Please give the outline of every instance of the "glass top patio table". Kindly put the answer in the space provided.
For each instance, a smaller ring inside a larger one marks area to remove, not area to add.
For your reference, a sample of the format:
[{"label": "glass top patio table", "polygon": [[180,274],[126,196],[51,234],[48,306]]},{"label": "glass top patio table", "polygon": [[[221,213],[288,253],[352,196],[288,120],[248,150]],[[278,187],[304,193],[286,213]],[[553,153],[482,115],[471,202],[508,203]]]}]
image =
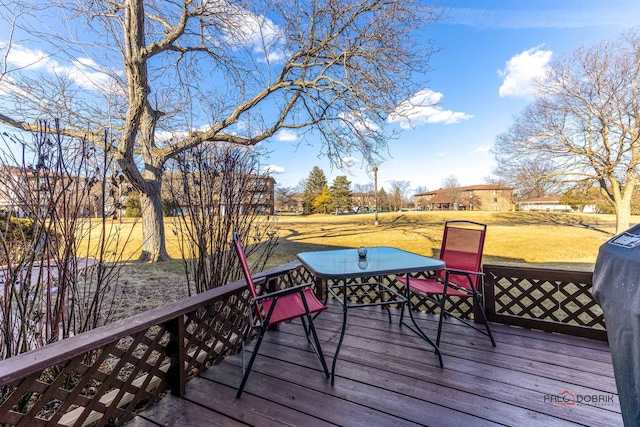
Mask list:
[{"label": "glass top patio table", "polygon": [[[328,293],[332,294],[343,307],[343,319],[340,337],[333,360],[330,384],[334,385],[336,365],[345,334],[348,310],[354,308],[378,305],[384,306],[388,310],[390,304],[400,305],[403,311],[408,295],[404,296],[380,282],[374,283],[366,282],[348,284],[346,279],[368,278],[380,276],[406,274],[415,272],[432,271],[443,269],[445,265],[444,261],[427,257],[392,247],[372,247],[367,249],[366,257],[360,257],[357,249],[350,249],[304,252],[297,254],[297,258],[312,274],[321,279],[339,281],[328,287]],[[410,309],[410,317],[415,328],[410,329],[433,346],[442,367],[442,360],[439,348],[420,330]],[[350,301],[355,291],[351,289],[358,289],[365,295],[377,295],[372,302],[362,303]],[[391,323],[391,315],[389,311],[389,320]]]},{"label": "glass top patio table", "polygon": [[325,279],[344,279],[385,275],[390,274],[401,274],[414,272],[439,270],[445,267],[444,261],[419,255],[414,253],[391,247],[372,247],[367,249],[367,254],[365,258],[359,258],[357,249],[351,249],[303,252],[297,255],[298,259],[316,276]]}]

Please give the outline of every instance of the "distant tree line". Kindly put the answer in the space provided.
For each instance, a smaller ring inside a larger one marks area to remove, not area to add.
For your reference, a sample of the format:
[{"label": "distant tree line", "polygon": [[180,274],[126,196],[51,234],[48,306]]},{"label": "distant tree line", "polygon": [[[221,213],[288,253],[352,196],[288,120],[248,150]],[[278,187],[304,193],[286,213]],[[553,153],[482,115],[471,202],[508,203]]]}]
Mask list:
[{"label": "distant tree line", "polygon": [[352,184],[345,175],[337,176],[330,185],[324,172],[320,167],[315,166],[311,171],[308,177],[300,182],[296,187],[288,187],[278,186],[275,190],[275,199],[276,210],[283,212],[295,212],[305,214],[324,213],[373,212],[376,208],[380,211],[395,211],[412,206],[409,181],[389,181],[390,191],[386,191],[384,187],[378,188],[377,201],[373,183],[361,184]]}]

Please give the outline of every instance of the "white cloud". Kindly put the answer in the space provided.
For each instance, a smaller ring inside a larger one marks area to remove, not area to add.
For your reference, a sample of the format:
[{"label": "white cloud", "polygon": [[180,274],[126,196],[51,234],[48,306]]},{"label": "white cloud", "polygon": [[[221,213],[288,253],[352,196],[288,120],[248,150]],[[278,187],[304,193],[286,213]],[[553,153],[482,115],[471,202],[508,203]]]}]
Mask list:
[{"label": "white cloud", "polygon": [[283,62],[285,59],[284,51],[282,49],[270,47],[265,48],[265,47],[261,45],[254,47],[254,52],[262,56],[258,57],[258,63],[274,63]]},{"label": "white cloud", "polygon": [[491,150],[492,146],[490,145],[484,145],[478,147],[472,151],[471,150],[472,155],[474,153],[487,153]]},{"label": "white cloud", "polygon": [[263,169],[264,172],[270,174],[281,174],[286,172],[285,168],[283,167],[272,164],[265,166]]},{"label": "white cloud", "polygon": [[461,112],[455,112],[450,110],[446,110],[437,105],[444,96],[442,93],[436,92],[429,89],[425,89],[415,94],[411,99],[402,103],[396,107],[396,111],[388,116],[388,123],[399,123],[402,129],[408,129],[428,123],[439,123],[452,124],[467,120],[474,116]]},{"label": "white cloud", "polygon": [[344,157],[339,160],[339,164],[341,168],[351,169],[349,168],[351,168],[360,162],[358,159],[351,157]]},{"label": "white cloud", "polygon": [[291,131],[286,129],[283,129],[278,132],[275,136],[275,137],[277,141],[286,142],[296,142],[298,139],[298,135]]},{"label": "white cloud", "polygon": [[227,24],[226,31],[229,38],[244,45],[255,46],[259,46],[263,44],[271,44],[277,37],[280,28],[271,20],[263,16],[254,14],[244,9],[233,7],[235,13],[228,14],[225,19]]},{"label": "white cloud", "polygon": [[361,113],[361,111],[351,110],[353,111],[343,112],[339,114],[340,118],[351,125],[359,132],[366,134],[373,134],[380,129],[378,125],[367,118],[365,114]]},{"label": "white cloud", "polygon": [[[113,81],[109,75],[98,70],[99,68],[98,64],[90,58],[79,58],[66,65],[62,64],[48,56],[45,52],[37,49],[30,49],[20,45],[14,44],[7,53],[7,63],[13,67],[30,71],[39,71],[59,75],[64,75],[78,85],[86,89],[103,91],[112,87]],[[0,50],[8,48],[6,43],[0,43]]]},{"label": "white cloud", "polygon": [[[264,63],[268,61],[272,63],[282,61],[284,56],[279,46],[279,42],[281,34],[281,29],[275,22],[263,15],[256,14],[246,9],[232,4],[226,0],[206,1],[204,7],[208,9],[213,19],[211,23],[212,27],[222,30],[225,41],[236,47],[252,47],[254,52],[262,56],[258,58],[258,62]],[[223,16],[223,21],[218,19]]]},{"label": "white cloud", "polygon": [[55,71],[60,71],[64,73],[78,85],[87,89],[94,90],[104,90],[111,87],[114,82],[108,74],[98,71],[97,70],[99,65],[89,58],[81,58],[72,62],[71,66],[64,67],[60,67]]},{"label": "white cloud", "polygon": [[[12,65],[18,68],[45,69],[50,69],[58,65],[57,63],[49,58],[47,54],[40,50],[34,50],[26,48],[16,44],[13,44],[7,54],[7,62]],[[6,43],[0,44],[0,49],[4,50],[9,47]]]},{"label": "white cloud", "polygon": [[175,138],[181,138],[187,135],[186,131],[173,132],[175,131],[156,131],[155,134],[155,138],[156,142],[161,143],[169,143]]},{"label": "white cloud", "polygon": [[503,82],[499,89],[499,93],[500,97],[523,97],[525,98],[533,96],[535,91],[534,83],[535,79],[544,76],[548,65],[554,52],[546,50],[542,50],[537,46],[514,56],[507,61],[505,70],[498,70],[498,74],[503,78]]}]

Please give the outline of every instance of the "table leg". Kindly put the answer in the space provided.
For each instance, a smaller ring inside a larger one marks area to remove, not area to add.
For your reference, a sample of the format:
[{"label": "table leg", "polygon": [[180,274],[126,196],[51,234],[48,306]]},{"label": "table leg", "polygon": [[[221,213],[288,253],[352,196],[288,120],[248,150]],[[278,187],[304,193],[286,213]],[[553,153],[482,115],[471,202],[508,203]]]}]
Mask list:
[{"label": "table leg", "polygon": [[344,280],[343,291],[343,319],[341,333],[339,341],[337,346],[332,365],[331,380],[331,385],[334,386],[336,365],[343,341],[345,333],[346,328],[347,316],[347,282],[348,281]]},{"label": "table leg", "polygon": [[392,323],[392,318],[390,309],[388,304],[384,304],[386,301],[386,292],[385,294],[382,287],[382,283],[383,277],[378,275],[377,279],[378,287],[378,295],[382,294],[381,301],[382,305],[381,309],[386,309],[388,315],[389,323]]}]

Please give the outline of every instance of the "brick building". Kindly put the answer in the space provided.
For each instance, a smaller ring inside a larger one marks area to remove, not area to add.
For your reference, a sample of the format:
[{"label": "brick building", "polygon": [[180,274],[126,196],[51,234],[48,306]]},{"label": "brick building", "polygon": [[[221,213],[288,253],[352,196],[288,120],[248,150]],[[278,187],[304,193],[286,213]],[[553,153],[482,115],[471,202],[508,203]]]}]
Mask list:
[{"label": "brick building", "polygon": [[[196,173],[188,174],[189,186],[194,189],[203,184],[203,190],[209,192],[207,202],[208,206],[215,206],[215,213],[224,214],[231,205],[240,206],[242,210],[251,211],[260,214],[273,215],[275,210],[275,180],[270,176],[247,174],[242,174],[226,179],[231,181],[224,182],[225,176],[216,176],[214,182],[200,183],[200,176]],[[181,173],[165,173],[163,177],[162,198],[174,202],[173,208],[176,212],[184,211],[190,202],[184,192],[183,177]],[[235,189],[232,196],[228,196],[222,193],[229,193],[228,188],[223,192],[221,187],[230,185]]]},{"label": "brick building", "polygon": [[416,209],[428,211],[459,210],[498,211],[509,211],[514,209],[514,198],[513,189],[505,186],[493,184],[482,184],[448,189],[442,189],[421,193],[414,195],[414,201]]}]

